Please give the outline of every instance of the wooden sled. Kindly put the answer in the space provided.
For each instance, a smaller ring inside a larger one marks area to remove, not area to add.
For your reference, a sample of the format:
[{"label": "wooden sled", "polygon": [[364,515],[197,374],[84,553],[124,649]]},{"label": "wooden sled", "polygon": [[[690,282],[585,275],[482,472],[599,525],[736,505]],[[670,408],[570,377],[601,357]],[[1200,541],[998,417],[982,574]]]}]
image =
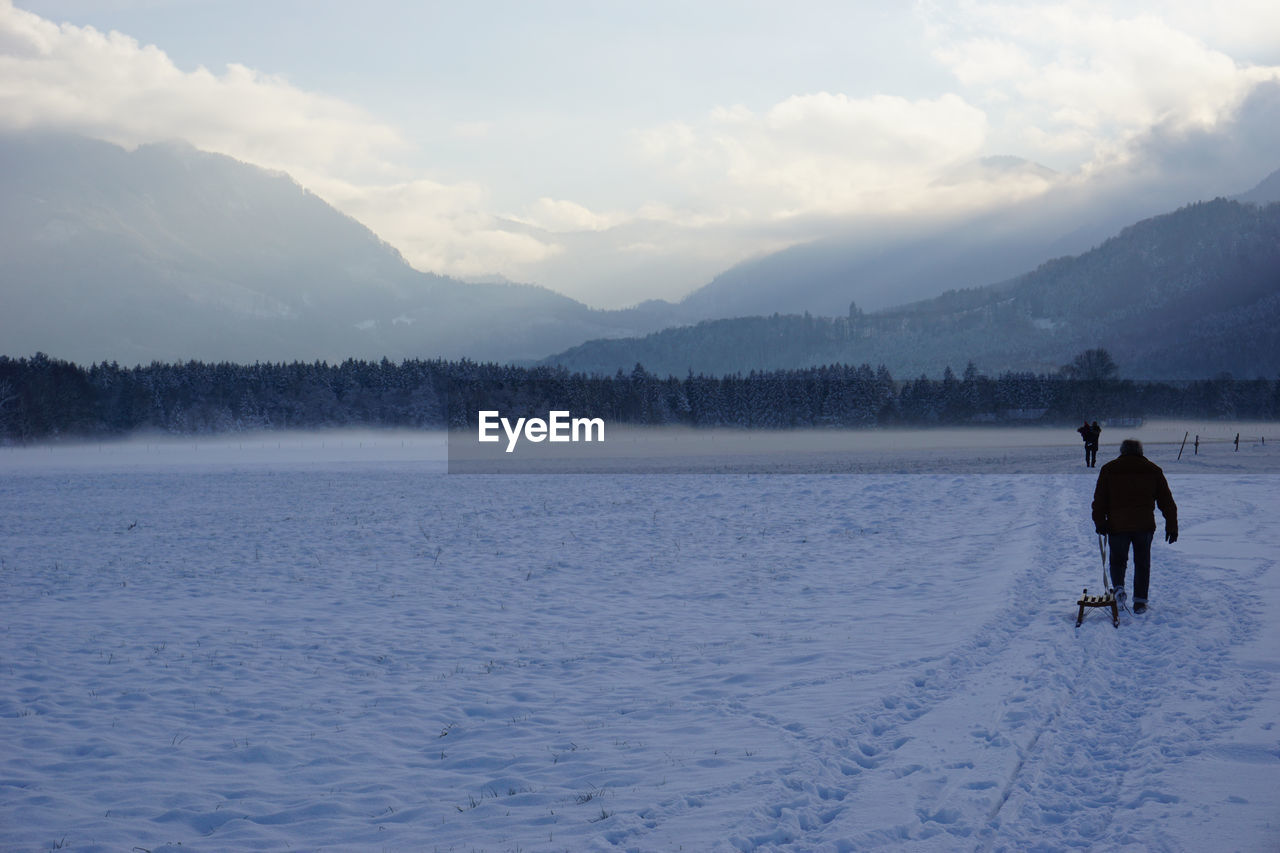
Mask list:
[{"label": "wooden sled", "polygon": [[1087,588],[1084,588],[1082,595],[1078,602],[1079,608],[1076,627],[1081,626],[1086,608],[1109,607],[1111,611],[1113,626],[1118,628],[1119,620],[1118,615],[1119,611],[1117,601],[1114,595],[1109,592],[1102,595],[1089,595]]}]

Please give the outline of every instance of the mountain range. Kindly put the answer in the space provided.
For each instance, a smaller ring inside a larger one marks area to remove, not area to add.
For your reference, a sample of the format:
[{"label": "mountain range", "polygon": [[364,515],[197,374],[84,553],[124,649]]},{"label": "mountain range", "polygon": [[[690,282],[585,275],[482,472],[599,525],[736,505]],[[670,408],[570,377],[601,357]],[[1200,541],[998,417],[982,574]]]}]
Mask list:
[{"label": "mountain range", "polygon": [[[1030,272],[997,284],[961,289],[894,308],[866,313],[853,306],[845,316],[780,315],[718,320],[669,329],[637,339],[590,341],[546,361],[578,371],[604,374],[639,363],[657,375],[718,374],[842,363],[884,365],[897,377],[937,376],[949,366],[958,371],[971,361],[983,372],[1053,372],[1085,349],[1106,348],[1129,378],[1207,378],[1226,372],[1242,379],[1280,375],[1280,204],[1218,199],[1138,222],[1088,252],[1046,262]],[[1266,198],[1277,182],[1274,176],[1247,198]]]},{"label": "mountain range", "polygon": [[57,134],[0,134],[0,288],[6,308],[0,315],[0,352],[11,355],[47,354],[79,362],[343,360],[347,358],[470,357],[498,360],[533,359],[593,337],[646,332],[665,325],[670,306],[652,305],[628,311],[598,311],[541,287],[507,284],[471,284],[414,270],[394,248],[284,175],[179,144],[148,144],[131,151],[88,138]]},{"label": "mountain range", "polygon": [[[608,374],[642,361],[651,371],[722,373],[840,361],[886,363],[897,376],[975,360],[985,370],[1046,368],[1073,354],[1072,347],[1107,345],[1141,372],[1258,372],[1276,350],[1266,337],[1275,266],[1264,250],[1269,219],[1254,204],[1280,200],[1280,177],[1274,175],[1237,201],[1176,213],[1200,218],[1195,226],[1167,225],[1180,236],[1163,242],[1164,218],[1148,219],[1100,247],[1144,202],[1106,197],[1092,207],[1064,196],[1001,209],[982,216],[889,229],[865,226],[840,238],[800,245],[727,270],[677,304],[655,300],[624,310],[596,310],[541,286],[466,282],[412,269],[395,249],[287,176],[179,144],[144,145],[129,151],[108,143],[68,134],[0,133],[0,295],[0,354],[19,356],[41,352],[82,363],[202,360],[238,362],[440,357],[556,364]],[[981,172],[1047,173],[1041,166],[1012,158],[989,158],[972,166]],[[1097,317],[1082,308],[1100,288],[1103,294],[1132,290],[1132,305],[1113,305]],[[1132,287],[1144,271],[1189,282],[1179,296],[1154,284]],[[1221,341],[1235,338],[1262,352],[1259,358],[1235,357]],[[1194,293],[1224,286],[1233,294],[1222,304]],[[1239,279],[1261,275],[1257,300]],[[1168,342],[1171,329],[1185,342],[1186,357]],[[1182,249],[1208,239],[1204,251],[1192,258]],[[1124,281],[1102,274],[1113,267],[1129,270]],[[1149,249],[1133,248],[1137,234],[1148,235]]]}]

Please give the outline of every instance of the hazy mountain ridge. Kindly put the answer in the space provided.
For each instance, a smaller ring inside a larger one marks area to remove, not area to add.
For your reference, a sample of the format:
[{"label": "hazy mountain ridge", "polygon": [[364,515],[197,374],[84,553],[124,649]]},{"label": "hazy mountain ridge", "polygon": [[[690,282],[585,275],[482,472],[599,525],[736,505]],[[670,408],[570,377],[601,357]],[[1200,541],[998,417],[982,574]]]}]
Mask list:
[{"label": "hazy mountain ridge", "polygon": [[[1061,293],[1028,283],[1007,306],[993,296],[1023,280],[1012,276],[1046,258],[1045,243],[1024,244],[1017,208],[953,223],[935,222],[850,234],[848,240],[796,247],[729,271],[678,305],[655,299],[622,311],[599,311],[542,287],[504,283],[467,283],[414,270],[389,244],[288,177],[180,144],[143,145],[134,151],[70,134],[0,134],[0,283],[7,309],[0,313],[0,352],[20,357],[40,351],[75,361],[272,361],[442,357],[531,362],[559,351],[550,361],[606,373],[642,361],[650,370],[683,374],[689,370],[722,373],[843,361],[889,364],[900,377],[976,358],[984,370],[1053,368],[1072,346],[1110,344],[1117,354],[1203,375],[1195,359],[1159,334],[1170,322],[1197,352],[1228,351],[1207,360],[1215,368],[1251,376],[1254,369],[1230,352],[1251,347],[1260,365],[1275,351],[1271,301],[1184,308],[1170,288],[1143,285],[1165,301],[1131,306],[1108,302],[1125,270],[1141,278],[1143,262],[1103,254],[1082,260],[1105,285],[1091,297],[1068,295],[1092,284],[1063,280]],[[915,288],[937,289],[999,268],[1006,285],[955,290],[935,299],[846,318],[850,298],[862,305],[877,288],[904,301]],[[706,318],[733,316],[763,293],[778,301],[778,316],[672,328],[645,345],[626,338]],[[1202,248],[1193,265],[1230,266],[1232,240],[1257,241],[1245,219],[1236,218],[1233,237]],[[1044,167],[1010,158],[988,158],[975,168],[1042,173]],[[1184,265],[1201,223],[1159,253]],[[1240,198],[1263,202],[1280,197],[1280,177],[1274,175]],[[1114,325],[1127,317],[1148,341],[1112,342]],[[787,317],[803,310],[812,296],[837,319]],[[1037,268],[1038,281],[1051,278],[1059,260]],[[1141,222],[1120,236],[1132,242],[1144,234]],[[850,277],[848,259],[861,258],[861,274]],[[739,276],[749,267],[761,290]],[[1247,265],[1227,277],[1248,279]],[[1081,241],[1083,232],[1055,240]],[[1085,299],[1096,311],[1070,304]],[[1248,330],[1239,341],[1229,330]]]},{"label": "hazy mountain ridge", "polygon": [[531,359],[592,337],[649,331],[666,324],[661,305],[621,313],[597,311],[552,291],[530,285],[470,284],[413,270],[393,247],[288,177],[180,144],[146,145],[132,151],[82,137],[51,134],[0,134],[0,249],[7,260],[0,278],[7,304],[0,327],[4,351],[15,356],[40,351],[79,361],[256,360],[434,357]]},{"label": "hazy mountain ridge", "polygon": [[[906,222],[888,216],[851,224],[843,234],[805,243],[733,266],[682,300],[678,306],[689,322],[716,318],[808,312],[826,317],[844,314],[852,301],[864,310],[876,311],[935,296],[944,290],[980,287],[1015,277],[1051,259],[1084,253],[1133,223],[1199,199],[1221,194],[1229,187],[1217,187],[1208,191],[1187,191],[1184,187],[1155,185],[1134,179],[1054,182],[1053,170],[1017,157],[997,156],[983,158],[958,168],[939,182],[996,183],[1013,175],[1045,180],[1048,189],[1024,199],[963,216],[917,216]],[[1279,170],[1234,200],[1264,204],[1280,200]]]},{"label": "hazy mountain ridge", "polygon": [[1247,192],[1232,196],[1232,200],[1263,205],[1280,201],[1280,168],[1272,173]]},{"label": "hazy mountain ridge", "polygon": [[608,373],[640,363],[657,374],[726,373],[838,363],[884,364],[896,376],[939,375],[947,365],[959,370],[970,359],[984,372],[1052,371],[1085,348],[1108,347],[1127,375],[1139,378],[1196,378],[1228,372],[1239,377],[1275,376],[1280,366],[1280,208],[1217,199],[1138,222],[1089,252],[1044,263],[1033,271],[998,284],[957,290],[897,308],[840,317],[770,316],[706,322],[637,339],[588,342],[547,360],[575,370]]},{"label": "hazy mountain ridge", "polygon": [[[935,296],[942,290],[981,286],[1015,276],[1053,257],[1085,251],[1140,216],[1169,209],[1144,197],[1115,196],[1114,191],[1067,186],[967,215],[917,215],[908,220],[887,216],[853,223],[841,234],[802,244],[734,266],[681,301],[680,308],[692,320],[779,313],[844,314],[852,301],[865,310],[880,310]],[[972,161],[938,180],[937,185],[972,183],[990,186],[1010,178],[1031,178],[1051,184],[1053,170],[1018,157],[998,156]]]}]

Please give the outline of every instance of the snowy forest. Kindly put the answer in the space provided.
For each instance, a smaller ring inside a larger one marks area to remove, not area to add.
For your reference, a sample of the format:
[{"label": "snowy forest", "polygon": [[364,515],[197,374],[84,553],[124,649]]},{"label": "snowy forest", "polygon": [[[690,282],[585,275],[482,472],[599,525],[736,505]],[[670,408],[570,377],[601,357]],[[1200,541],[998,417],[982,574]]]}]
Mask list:
[{"label": "snowy forest", "polygon": [[1054,374],[1009,373],[986,377],[971,363],[958,375],[948,367],[940,379],[895,380],[884,367],[842,365],[719,376],[659,377],[637,364],[631,372],[606,376],[572,373],[562,368],[435,360],[236,364],[191,362],[127,367],[106,363],[85,367],[39,354],[29,358],[0,357],[0,440],[12,444],[59,437],[105,437],[140,431],[199,434],[253,430],[361,427],[439,428],[473,425],[481,408],[530,417],[556,409],[627,424],[760,428],[842,428],[1000,423],[1078,423],[1081,419],[1179,417],[1266,420],[1280,419],[1280,381],[1219,378],[1190,381],[1131,381],[1064,370]]}]

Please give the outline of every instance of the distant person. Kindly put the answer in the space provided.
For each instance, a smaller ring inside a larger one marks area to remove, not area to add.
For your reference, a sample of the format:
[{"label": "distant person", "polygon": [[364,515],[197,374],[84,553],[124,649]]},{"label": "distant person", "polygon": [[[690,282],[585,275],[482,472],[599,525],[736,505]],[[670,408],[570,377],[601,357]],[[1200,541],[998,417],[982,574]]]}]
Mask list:
[{"label": "distant person", "polygon": [[1087,421],[1077,430],[1084,442],[1086,467],[1096,467],[1096,457],[1100,438],[1101,428],[1096,420],[1091,424]]},{"label": "distant person", "polygon": [[1154,506],[1159,508],[1165,520],[1165,540],[1172,545],[1178,538],[1177,508],[1162,469],[1144,457],[1141,441],[1126,439],[1121,444],[1119,457],[1101,466],[1092,503],[1092,516],[1097,533],[1108,537],[1110,552],[1110,579],[1122,606],[1126,598],[1124,586],[1128,553],[1132,547],[1134,564],[1133,591],[1133,612],[1141,615],[1147,608],[1150,573],[1151,546],[1156,528]]}]

